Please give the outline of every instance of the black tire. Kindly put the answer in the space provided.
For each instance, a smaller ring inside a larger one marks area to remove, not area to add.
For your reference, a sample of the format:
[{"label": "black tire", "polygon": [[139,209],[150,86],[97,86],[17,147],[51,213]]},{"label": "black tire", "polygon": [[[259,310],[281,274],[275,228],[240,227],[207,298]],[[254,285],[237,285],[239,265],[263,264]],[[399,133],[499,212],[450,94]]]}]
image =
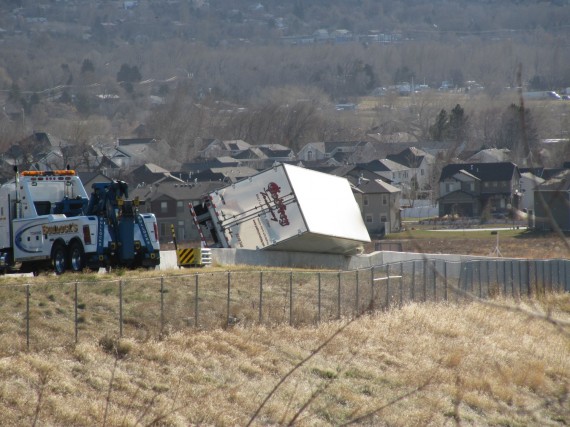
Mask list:
[{"label": "black tire", "polygon": [[85,254],[83,246],[80,242],[75,241],[70,245],[69,252],[69,267],[71,271],[77,273],[82,272],[85,266]]},{"label": "black tire", "polygon": [[67,268],[67,257],[65,245],[61,243],[55,243],[52,249],[52,257],[51,255],[53,269],[56,275],[60,275],[65,273]]}]

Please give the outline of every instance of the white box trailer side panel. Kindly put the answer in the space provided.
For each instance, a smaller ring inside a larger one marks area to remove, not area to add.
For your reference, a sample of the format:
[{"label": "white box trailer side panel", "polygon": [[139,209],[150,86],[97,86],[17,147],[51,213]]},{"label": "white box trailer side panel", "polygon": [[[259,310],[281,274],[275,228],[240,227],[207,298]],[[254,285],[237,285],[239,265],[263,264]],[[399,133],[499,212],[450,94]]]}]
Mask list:
[{"label": "white box trailer side panel", "polygon": [[293,190],[282,167],[276,167],[253,176],[247,179],[210,193],[212,208],[229,246],[234,248],[261,249],[306,232],[307,229]]},{"label": "white box trailer side panel", "polygon": [[346,178],[336,176],[286,164],[284,167],[296,196],[309,232],[318,235],[325,235],[362,242],[370,242],[370,236],[362,219],[362,215],[351,189],[349,182]]}]

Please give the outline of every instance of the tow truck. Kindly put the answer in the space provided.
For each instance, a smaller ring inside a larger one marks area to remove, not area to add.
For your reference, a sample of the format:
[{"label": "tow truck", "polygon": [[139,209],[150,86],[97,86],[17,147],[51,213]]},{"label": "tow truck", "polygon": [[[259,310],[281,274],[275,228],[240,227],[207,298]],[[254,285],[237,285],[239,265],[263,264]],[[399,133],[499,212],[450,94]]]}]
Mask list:
[{"label": "tow truck", "polygon": [[0,274],[13,273],[32,273],[36,275],[43,271],[52,271],[59,275],[67,271],[80,272],[86,269],[97,271],[101,268],[156,268],[160,263],[160,249],[156,219],[153,213],[140,213],[138,199],[132,200],[128,198],[128,185],[122,181],[94,183],[90,197],[75,170],[31,171],[20,172],[15,168],[15,178],[0,187]]}]

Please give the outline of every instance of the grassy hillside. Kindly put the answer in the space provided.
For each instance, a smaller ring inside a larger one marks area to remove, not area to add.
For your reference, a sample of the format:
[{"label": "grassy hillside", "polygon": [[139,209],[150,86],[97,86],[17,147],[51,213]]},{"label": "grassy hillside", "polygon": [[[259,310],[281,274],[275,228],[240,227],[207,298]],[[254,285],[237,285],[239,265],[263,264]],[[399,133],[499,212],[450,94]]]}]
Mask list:
[{"label": "grassy hillside", "polygon": [[504,300],[463,305],[415,304],[350,321],[332,322],[302,329],[253,327],[203,332],[186,331],[172,334],[159,341],[101,339],[35,353],[19,353],[0,359],[0,425],[248,425],[339,425],[343,424],[404,426],[417,425],[569,425],[570,418],[570,294],[544,296],[538,300],[517,302]]}]

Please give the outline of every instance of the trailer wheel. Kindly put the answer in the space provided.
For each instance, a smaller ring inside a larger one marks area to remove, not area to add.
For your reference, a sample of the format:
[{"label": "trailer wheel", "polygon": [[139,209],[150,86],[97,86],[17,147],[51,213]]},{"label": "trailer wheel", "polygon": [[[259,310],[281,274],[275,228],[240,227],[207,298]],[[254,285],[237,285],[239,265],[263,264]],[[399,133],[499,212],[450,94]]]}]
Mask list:
[{"label": "trailer wheel", "polygon": [[53,268],[57,276],[65,273],[67,261],[66,252],[65,246],[61,243],[56,243],[52,249],[52,262]]},{"label": "trailer wheel", "polygon": [[70,245],[69,254],[69,266],[72,272],[82,272],[85,266],[85,254],[83,246],[80,242],[75,241]]}]

